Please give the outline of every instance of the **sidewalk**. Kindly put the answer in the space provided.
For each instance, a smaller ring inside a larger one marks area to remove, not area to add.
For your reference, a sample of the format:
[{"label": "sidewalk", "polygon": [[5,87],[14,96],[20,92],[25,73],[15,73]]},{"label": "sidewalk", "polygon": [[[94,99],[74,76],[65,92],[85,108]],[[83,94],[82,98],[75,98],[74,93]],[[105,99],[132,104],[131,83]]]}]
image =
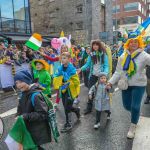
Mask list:
[{"label": "sidewalk", "polygon": [[[134,138],[132,150],[150,150],[150,104],[144,105],[146,104],[143,104],[141,112],[141,116],[136,130],[135,138]],[[144,95],[144,99],[146,98]]]},{"label": "sidewalk", "polygon": [[140,117],[140,120],[136,130],[135,138],[133,143],[133,147],[132,150],[150,150],[150,118],[144,117]]}]

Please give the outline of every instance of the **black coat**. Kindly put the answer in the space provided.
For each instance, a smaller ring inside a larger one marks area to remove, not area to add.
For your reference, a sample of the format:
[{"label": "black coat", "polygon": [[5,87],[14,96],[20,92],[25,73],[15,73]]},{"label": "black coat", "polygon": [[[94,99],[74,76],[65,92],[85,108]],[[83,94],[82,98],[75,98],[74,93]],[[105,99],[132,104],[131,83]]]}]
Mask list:
[{"label": "black coat", "polygon": [[[150,66],[147,66],[146,73],[148,79],[150,79]],[[147,53],[150,54],[150,45],[147,49]]]},{"label": "black coat", "polygon": [[50,128],[48,124],[47,117],[48,119],[47,115],[48,107],[45,102],[41,94],[36,95],[35,98],[35,106],[32,106],[31,97],[31,96],[33,92],[37,92],[37,90],[34,86],[34,88],[31,88],[30,91],[22,93],[22,97],[20,101],[19,102],[17,113],[17,115],[22,115],[24,119],[26,126],[32,137],[36,145],[41,145],[46,143],[51,142],[51,132]]}]

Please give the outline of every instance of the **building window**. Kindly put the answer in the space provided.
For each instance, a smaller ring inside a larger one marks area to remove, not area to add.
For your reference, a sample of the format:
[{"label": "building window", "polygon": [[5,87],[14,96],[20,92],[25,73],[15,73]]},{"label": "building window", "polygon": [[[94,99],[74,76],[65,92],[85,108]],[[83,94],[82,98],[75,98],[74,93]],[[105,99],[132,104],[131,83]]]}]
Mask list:
[{"label": "building window", "polygon": [[31,27],[30,20],[29,7],[28,0],[11,0],[3,1],[5,0],[0,0],[0,8],[1,6],[0,13],[1,24],[0,29],[1,27],[0,31],[7,32],[12,33],[10,32],[25,33],[31,33]]},{"label": "building window", "polygon": [[20,0],[14,0],[14,15],[15,19],[24,20],[25,20],[25,14],[24,1],[23,0],[19,1]]},{"label": "building window", "polygon": [[13,18],[13,7],[12,0],[8,0],[6,1],[0,0],[1,13],[1,17],[9,18]]},{"label": "building window", "polygon": [[123,24],[131,24],[138,23],[138,16],[133,16],[135,17],[127,17],[123,19]]},{"label": "building window", "polygon": [[128,3],[124,5],[124,11],[129,11],[138,10],[139,6],[139,3],[137,2],[133,2],[135,3]]},{"label": "building window", "polygon": [[118,27],[120,24],[120,19],[113,19],[113,26],[117,28],[118,28]]},{"label": "building window", "polygon": [[83,5],[78,5],[77,8],[77,13],[82,13],[83,11]]},{"label": "building window", "polygon": [[120,5],[115,5],[117,6],[113,6],[113,11],[112,9],[113,13],[121,12],[120,11]]},{"label": "building window", "polygon": [[83,22],[80,22],[76,23],[76,29],[79,30],[83,30]]}]

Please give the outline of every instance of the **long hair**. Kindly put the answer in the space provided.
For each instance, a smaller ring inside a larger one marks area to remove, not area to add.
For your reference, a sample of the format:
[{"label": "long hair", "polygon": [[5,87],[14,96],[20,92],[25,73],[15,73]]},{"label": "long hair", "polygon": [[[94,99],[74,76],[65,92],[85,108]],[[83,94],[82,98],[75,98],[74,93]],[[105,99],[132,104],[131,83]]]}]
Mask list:
[{"label": "long hair", "polygon": [[91,53],[92,51],[91,55],[93,63],[96,64],[99,62],[100,62],[100,57],[96,55],[96,53],[94,49],[93,48],[94,43],[95,44],[98,45],[99,49],[98,48],[98,53],[102,53],[101,60],[102,65],[104,62],[104,55],[106,52],[106,48],[105,47],[99,39],[96,40],[93,40],[91,43],[91,50],[92,48]]}]

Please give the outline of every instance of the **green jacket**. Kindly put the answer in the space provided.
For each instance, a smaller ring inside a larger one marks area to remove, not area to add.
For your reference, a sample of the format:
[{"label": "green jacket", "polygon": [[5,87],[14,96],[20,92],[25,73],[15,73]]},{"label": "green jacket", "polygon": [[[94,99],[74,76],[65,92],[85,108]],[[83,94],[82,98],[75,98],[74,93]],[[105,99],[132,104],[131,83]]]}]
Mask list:
[{"label": "green jacket", "polygon": [[45,70],[41,70],[39,71],[35,70],[33,71],[34,77],[34,79],[38,79],[38,82],[41,86],[45,88],[46,89],[42,92],[45,94],[51,94],[51,77],[49,73],[47,73],[49,72]]}]

